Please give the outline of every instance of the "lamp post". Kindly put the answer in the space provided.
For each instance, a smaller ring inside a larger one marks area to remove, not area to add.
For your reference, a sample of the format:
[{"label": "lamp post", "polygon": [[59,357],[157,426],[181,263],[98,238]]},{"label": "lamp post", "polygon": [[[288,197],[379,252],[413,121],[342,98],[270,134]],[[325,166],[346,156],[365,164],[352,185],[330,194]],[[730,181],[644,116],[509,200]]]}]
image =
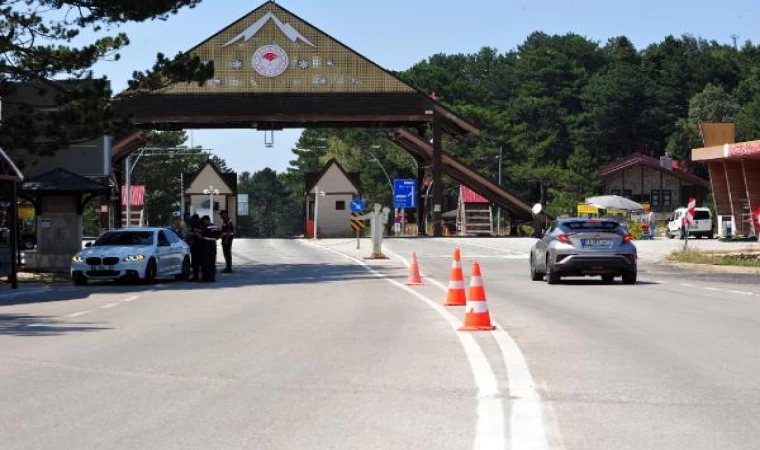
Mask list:
[{"label": "lamp post", "polygon": [[212,221],[213,223],[214,221],[214,195],[219,195],[219,190],[214,188],[212,184],[206,189],[204,189],[203,193],[210,196],[210,217]]},{"label": "lamp post", "polygon": [[314,222],[314,232],[313,239],[316,240],[318,235],[318,215],[319,197],[322,196],[324,197],[327,194],[323,191],[320,191],[318,185],[315,188],[315,199]]}]

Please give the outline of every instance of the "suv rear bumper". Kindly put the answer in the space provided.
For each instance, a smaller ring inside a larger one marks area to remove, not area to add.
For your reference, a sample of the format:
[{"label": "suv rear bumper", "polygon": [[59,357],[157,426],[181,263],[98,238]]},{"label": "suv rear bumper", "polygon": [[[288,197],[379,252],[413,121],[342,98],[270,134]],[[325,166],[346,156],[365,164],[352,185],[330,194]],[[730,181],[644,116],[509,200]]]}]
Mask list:
[{"label": "suv rear bumper", "polygon": [[552,268],[554,272],[566,276],[600,275],[611,274],[633,273],[637,272],[636,255],[606,255],[602,256],[596,255],[557,255],[555,262]]}]

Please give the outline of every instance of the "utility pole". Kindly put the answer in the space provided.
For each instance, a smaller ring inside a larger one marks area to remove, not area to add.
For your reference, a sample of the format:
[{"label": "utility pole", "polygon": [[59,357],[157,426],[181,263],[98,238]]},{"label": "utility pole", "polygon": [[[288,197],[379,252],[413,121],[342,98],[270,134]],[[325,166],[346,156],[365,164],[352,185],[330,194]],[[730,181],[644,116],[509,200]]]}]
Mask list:
[{"label": "utility pole", "polygon": [[[499,161],[498,170],[498,183],[499,187],[502,187],[502,168],[503,150],[503,146],[499,146],[499,152],[498,163]],[[501,229],[501,208],[500,205],[497,209],[497,231],[496,235],[499,236]]]},{"label": "utility pole", "polygon": [[734,34],[733,34],[730,36],[733,42],[733,45],[735,50],[738,50],[738,43],[737,45],[738,38],[741,36]]}]

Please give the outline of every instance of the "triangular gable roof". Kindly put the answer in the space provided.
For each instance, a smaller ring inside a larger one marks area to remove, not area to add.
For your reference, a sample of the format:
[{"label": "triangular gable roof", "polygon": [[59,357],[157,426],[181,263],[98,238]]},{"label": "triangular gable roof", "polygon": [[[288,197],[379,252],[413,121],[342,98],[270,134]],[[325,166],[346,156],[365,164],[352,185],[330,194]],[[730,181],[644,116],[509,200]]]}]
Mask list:
[{"label": "triangular gable roof", "polygon": [[314,172],[305,174],[305,193],[309,194],[311,190],[315,187],[328,171],[331,166],[335,165],[338,169],[352,185],[357,190],[355,191],[360,192],[360,177],[359,173],[348,173],[337,160],[334,158],[328,161],[319,172]]},{"label": "triangular gable roof", "polygon": [[[273,1],[268,1],[188,51],[206,61],[214,61],[215,76],[201,87],[196,83],[176,83],[152,93],[127,91],[117,96],[114,109],[132,116],[133,123],[156,127],[165,124],[175,127],[237,128],[253,126],[258,129],[305,128],[318,123],[333,126],[372,126],[379,127],[418,126],[430,122],[435,111],[445,132],[454,135],[481,132],[476,126],[427,94],[411,86],[396,76]],[[330,114],[323,114],[326,102],[330,102]]]},{"label": "triangular gable roof", "polygon": [[268,1],[188,51],[199,56],[202,60],[214,62],[215,77],[203,86],[199,86],[195,83],[179,83],[164,89],[163,93],[205,93],[310,92],[406,92],[413,93],[418,91],[391,73],[275,2]]},{"label": "triangular gable roof", "polygon": [[217,175],[225,184],[233,194],[237,194],[237,175],[235,172],[227,173],[222,173],[218,167],[209,158],[195,173],[184,173],[184,183],[186,191],[191,186],[199,174],[209,165]]},{"label": "triangular gable roof", "polygon": [[634,153],[601,166],[599,170],[599,175],[604,178],[621,172],[628,169],[642,165],[671,175],[688,183],[710,189],[710,183],[709,181],[691,173],[676,167],[666,168],[661,166],[659,159],[637,152]]},{"label": "triangular gable roof", "polygon": [[463,203],[468,204],[486,204],[490,203],[486,198],[464,185],[460,185],[460,197]]},{"label": "triangular gable roof", "polygon": [[29,193],[44,194],[64,194],[87,193],[106,193],[110,191],[110,187],[96,182],[67,170],[60,168],[56,168],[24,182],[21,187],[21,191]]}]

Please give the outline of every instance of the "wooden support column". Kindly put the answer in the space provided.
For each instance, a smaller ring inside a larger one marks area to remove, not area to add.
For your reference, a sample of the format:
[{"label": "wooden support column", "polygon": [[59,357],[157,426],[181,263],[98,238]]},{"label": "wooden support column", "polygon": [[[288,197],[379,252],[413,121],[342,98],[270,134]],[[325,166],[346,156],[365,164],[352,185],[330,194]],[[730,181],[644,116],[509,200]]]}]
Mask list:
[{"label": "wooden support column", "polygon": [[434,230],[434,236],[438,237],[442,236],[442,204],[443,196],[442,173],[442,134],[439,115],[435,114],[433,120],[433,151],[432,160],[433,204]]},{"label": "wooden support column", "polygon": [[417,177],[417,216],[418,236],[422,236],[426,235],[425,222],[426,211],[425,208],[424,184],[425,170],[423,166],[424,162],[423,158],[415,158],[418,166]]}]

